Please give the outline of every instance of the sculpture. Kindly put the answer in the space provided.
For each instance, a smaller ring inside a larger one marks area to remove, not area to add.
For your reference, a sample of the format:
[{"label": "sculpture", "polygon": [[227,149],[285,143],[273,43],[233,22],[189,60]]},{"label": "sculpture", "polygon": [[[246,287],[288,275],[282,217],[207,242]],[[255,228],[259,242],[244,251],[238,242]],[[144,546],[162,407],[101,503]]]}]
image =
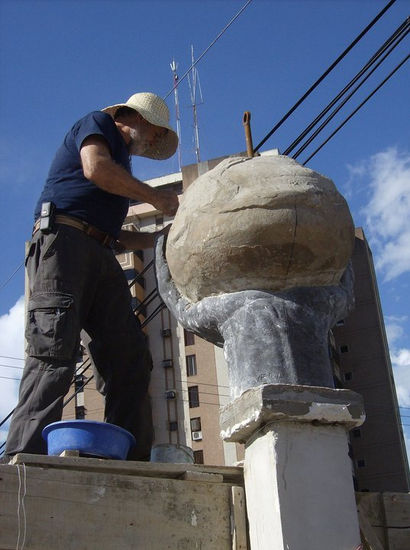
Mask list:
[{"label": "sculpture", "polygon": [[228,365],[232,399],[250,388],[264,384],[289,384],[334,387],[328,348],[328,332],[337,321],[345,316],[353,304],[353,275],[348,263],[354,243],[354,228],[347,205],[331,181],[283,156],[249,158],[229,158],[194,182],[185,194],[169,235],[165,253],[165,238],[161,236],[156,245],[156,271],[159,291],[168,308],[185,328],[223,348]]}]

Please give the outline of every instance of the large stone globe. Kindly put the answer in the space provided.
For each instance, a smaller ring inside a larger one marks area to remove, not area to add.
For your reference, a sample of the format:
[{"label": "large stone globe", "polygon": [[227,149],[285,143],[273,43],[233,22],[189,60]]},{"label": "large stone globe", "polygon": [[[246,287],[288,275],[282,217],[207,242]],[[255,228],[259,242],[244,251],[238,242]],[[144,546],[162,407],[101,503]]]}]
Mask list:
[{"label": "large stone globe", "polygon": [[168,237],[166,256],[171,274],[179,291],[193,303],[207,296],[253,289],[280,291],[296,287],[337,285],[352,253],[354,241],[354,226],[347,204],[331,180],[299,164],[289,157],[277,155],[251,158],[231,157],[221,162],[217,167],[196,179],[185,192]]}]

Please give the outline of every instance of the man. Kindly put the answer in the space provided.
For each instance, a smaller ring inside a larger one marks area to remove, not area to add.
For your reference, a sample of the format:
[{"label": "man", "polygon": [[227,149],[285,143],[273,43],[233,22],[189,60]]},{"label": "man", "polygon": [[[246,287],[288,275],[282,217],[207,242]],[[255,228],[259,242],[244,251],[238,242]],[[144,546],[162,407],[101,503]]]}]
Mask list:
[{"label": "man", "polygon": [[129,154],[158,159],[167,159],[177,150],[178,138],[169,125],[169,111],[162,99],[151,93],[136,93],[125,102],[90,113],[75,124],[67,134],[53,161],[45,186],[36,208],[33,234],[26,260],[30,286],[26,332],[28,357],[20,386],[19,401],[11,422],[5,453],[8,458],[18,452],[45,454],[47,450],[41,434],[43,428],[51,422],[61,420],[63,400],[72,382],[82,329],[86,331],[91,341],[89,347],[99,374],[103,380],[105,402],[105,420],[129,430],[138,443],[127,458],[137,460],[149,460],[152,437],[151,410],[147,394],[151,365],[150,356],[139,323],[131,309],[130,293],[123,273],[113,253],[113,245],[134,250],[153,246],[154,235],[121,230],[131,199],[147,202],[167,215],[174,215],[178,207],[178,198],[174,192],[152,188],[131,175]]}]

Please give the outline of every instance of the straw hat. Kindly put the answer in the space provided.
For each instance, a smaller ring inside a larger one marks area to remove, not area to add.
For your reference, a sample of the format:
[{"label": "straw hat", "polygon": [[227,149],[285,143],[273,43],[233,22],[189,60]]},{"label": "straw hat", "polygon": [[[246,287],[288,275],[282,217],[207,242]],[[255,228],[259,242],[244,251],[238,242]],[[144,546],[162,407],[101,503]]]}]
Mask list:
[{"label": "straw hat", "polygon": [[168,131],[165,136],[159,139],[154,146],[147,150],[142,156],[154,159],[166,159],[172,156],[176,151],[178,144],[178,137],[169,124],[169,111],[165,102],[158,96],[153,93],[147,92],[133,94],[126,102],[106,107],[102,111],[108,113],[113,117],[118,108],[123,107],[127,107],[135,110],[148,122],[153,125],[167,129]]}]

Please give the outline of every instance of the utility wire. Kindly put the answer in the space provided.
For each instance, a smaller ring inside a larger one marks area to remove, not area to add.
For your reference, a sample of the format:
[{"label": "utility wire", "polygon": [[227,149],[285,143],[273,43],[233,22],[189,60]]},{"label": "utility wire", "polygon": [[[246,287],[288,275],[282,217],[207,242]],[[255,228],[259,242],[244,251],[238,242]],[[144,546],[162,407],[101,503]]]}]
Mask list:
[{"label": "utility wire", "polygon": [[363,107],[372,96],[392,77],[405,62],[409,59],[410,55],[407,55],[393,70],[359,105],[329,136],[307,159],[303,162],[303,165],[307,164],[330,140],[358,111],[359,109]]},{"label": "utility wire", "polygon": [[258,145],[254,148],[254,152],[257,152],[262,146],[277,130],[299,106],[313,91],[324,79],[349,52],[374,25],[395,2],[397,0],[390,0],[390,1],[355,39],[317,80],[282,118],[272,129]]},{"label": "utility wire", "polygon": [[[248,0],[237,13],[228,23],[222,30],[208,47],[204,51],[199,57],[189,68],[177,82],[173,86],[168,93],[164,96],[163,100],[167,99],[170,94],[174,92],[175,88],[185,79],[190,72],[199,62],[219,39],[232,24],[241,14],[245,10],[252,0]],[[396,0],[392,0],[391,4],[392,3]]]},{"label": "utility wire", "polygon": [[10,281],[19,270],[23,267],[24,263],[24,260],[14,271],[4,283],[0,286],[0,290],[2,290]]},{"label": "utility wire", "polygon": [[13,409],[0,423],[0,427],[11,417],[15,409]]},{"label": "utility wire", "polygon": [[[368,70],[386,50],[390,47],[386,54],[348,96],[334,112],[333,116],[326,120],[330,120],[364,83],[376,69],[387,57],[404,38],[409,33],[410,20],[408,17],[385,42],[356,75],[339,93],[327,106],[307,127],[292,143],[282,154],[287,156],[304,138],[329,111],[346,93]],[[299,149],[292,158],[297,158],[307,145],[305,145],[303,149]]]},{"label": "utility wire", "polygon": [[310,137],[296,152],[293,156],[294,159],[298,158],[301,152],[303,152],[317,136],[327,125],[341,109],[354,94],[365,82],[369,78],[392,51],[399,43],[410,31],[409,30],[401,37],[397,43],[393,45],[389,51],[386,54],[356,87],[352,91],[340,104],[337,108],[335,108],[332,112]]}]

